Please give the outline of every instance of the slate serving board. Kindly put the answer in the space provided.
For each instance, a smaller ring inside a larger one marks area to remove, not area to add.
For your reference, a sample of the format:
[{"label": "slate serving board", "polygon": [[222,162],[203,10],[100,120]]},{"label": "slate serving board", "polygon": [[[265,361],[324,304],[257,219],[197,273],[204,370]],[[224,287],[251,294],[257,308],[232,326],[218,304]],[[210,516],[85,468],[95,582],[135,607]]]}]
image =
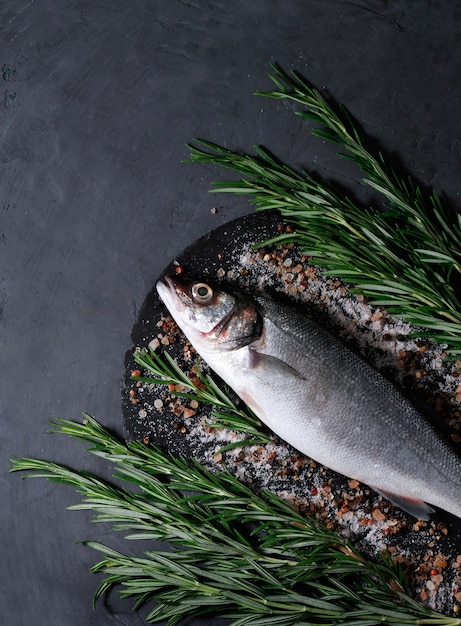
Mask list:
[{"label": "slate serving board", "polygon": [[[457,589],[456,557],[461,548],[460,520],[442,511],[436,511],[428,523],[417,522],[368,488],[315,464],[276,437],[267,445],[251,445],[221,454],[224,445],[238,443],[238,436],[231,432],[206,428],[210,418],[210,409],[205,405],[194,406],[191,416],[184,418],[183,410],[191,408],[160,385],[141,384],[131,377],[139,368],[133,358],[134,352],[155,342],[155,352],[167,350],[184,369],[191,366],[183,356],[187,343],[175,325],[170,325],[168,313],[153,287],[149,291],[132,332],[133,347],[126,353],[122,397],[125,433],[128,441],[143,440],[180,455],[196,458],[215,472],[224,466],[257,489],[267,488],[281,494],[308,514],[322,519],[337,531],[346,535],[369,555],[374,555],[385,546],[404,559],[414,576],[413,589],[415,597],[422,593],[433,598],[442,583],[447,589]],[[263,212],[250,214],[217,228],[195,242],[169,263],[159,277],[179,272],[186,279],[201,279],[244,287],[248,293],[261,292],[300,307],[318,319],[395,382],[403,384],[425,412],[448,437],[457,433],[446,425],[450,422],[430,409],[423,400],[455,395],[457,370],[453,363],[443,359],[443,350],[430,342],[416,342],[408,337],[409,329],[399,320],[388,319],[384,309],[372,307],[352,293],[340,280],[324,278],[297,247],[267,246],[256,252],[252,246],[288,228],[276,213]],[[452,596],[439,593],[441,610],[450,611],[453,603]],[[430,570],[443,579],[431,580]],[[446,418],[451,405],[446,405]]]}]

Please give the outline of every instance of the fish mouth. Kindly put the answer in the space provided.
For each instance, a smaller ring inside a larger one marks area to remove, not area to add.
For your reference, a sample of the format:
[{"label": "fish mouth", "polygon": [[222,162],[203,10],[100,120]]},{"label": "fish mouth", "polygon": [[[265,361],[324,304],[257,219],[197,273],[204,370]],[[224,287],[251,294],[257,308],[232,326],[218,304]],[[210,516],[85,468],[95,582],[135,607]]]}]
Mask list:
[{"label": "fish mouth", "polygon": [[174,280],[171,276],[166,275],[156,283],[156,290],[162,300],[169,310],[171,310],[171,306],[178,311],[184,311],[189,300],[190,300],[187,294],[185,286],[181,285],[178,281]]},{"label": "fish mouth", "polygon": [[[159,280],[156,284],[157,291],[162,300],[172,314],[173,310],[180,314],[193,303],[189,291],[189,286],[174,278],[168,275],[164,275],[162,280]],[[225,330],[232,319],[236,308],[232,308],[216,325],[207,332],[207,334],[219,335]]]},{"label": "fish mouth", "polygon": [[[157,291],[161,299],[180,327],[186,322],[184,312],[192,307],[193,303],[190,293],[189,284],[176,279],[169,275],[164,275],[162,280],[159,280],[156,284]],[[227,343],[227,330],[236,312],[235,307],[232,307],[226,315],[216,323],[216,325],[200,332],[201,337],[215,338],[219,343],[223,344]]]}]

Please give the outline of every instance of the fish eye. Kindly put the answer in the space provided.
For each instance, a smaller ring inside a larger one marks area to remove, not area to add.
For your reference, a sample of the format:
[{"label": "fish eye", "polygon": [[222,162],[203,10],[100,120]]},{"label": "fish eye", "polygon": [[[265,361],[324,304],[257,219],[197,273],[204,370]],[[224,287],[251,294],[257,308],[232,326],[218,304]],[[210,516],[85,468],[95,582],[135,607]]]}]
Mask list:
[{"label": "fish eye", "polygon": [[199,302],[209,302],[213,297],[213,291],[210,286],[204,283],[195,283],[192,287],[192,295],[194,299]]}]

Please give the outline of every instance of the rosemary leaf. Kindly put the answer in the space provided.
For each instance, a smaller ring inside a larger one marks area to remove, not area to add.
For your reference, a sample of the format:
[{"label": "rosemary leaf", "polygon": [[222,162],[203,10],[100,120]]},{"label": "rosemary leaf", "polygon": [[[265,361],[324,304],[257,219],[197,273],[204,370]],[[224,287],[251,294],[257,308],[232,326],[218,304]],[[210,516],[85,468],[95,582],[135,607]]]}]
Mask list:
[{"label": "rosemary leaf", "polygon": [[62,419],[54,422],[54,431],[91,443],[90,452],[104,457],[114,465],[116,478],[134,487],[133,491],[113,485],[92,475],[46,461],[18,458],[12,460],[11,471],[26,471],[25,477],[38,476],[74,486],[82,497],[82,502],[69,508],[93,510],[95,522],[110,522],[116,531],[128,532],[127,538],[150,538],[170,543],[171,551],[149,550],[142,556],[126,555],[93,540],[84,542],[102,556],[91,570],[105,576],[94,596],[95,602],[116,585],[123,597],[134,598],[136,608],[156,602],[146,619],[150,623],[166,620],[169,625],[190,617],[230,617],[234,626],[241,624],[310,624],[335,626],[341,624],[438,624],[442,626],[460,626],[461,621],[421,607],[405,593],[405,584],[400,567],[386,554],[380,563],[369,560],[346,541],[315,520],[302,515],[272,493],[255,494],[227,471],[212,474],[196,462],[189,462],[140,443],[124,445],[86,414],[82,425]]},{"label": "rosemary leaf", "polygon": [[[271,437],[263,432],[261,422],[250,408],[245,405],[240,409],[231,398],[229,388],[223,384],[221,388],[210,375],[204,375],[197,360],[195,366],[201,385],[197,385],[182,371],[168,352],[158,354],[154,351],[143,349],[134,353],[134,361],[153,377],[140,376],[134,379],[150,384],[156,385],[160,384],[186,387],[190,391],[176,391],[172,392],[175,396],[193,399],[212,406],[213,420],[209,427],[229,429],[252,436],[247,443],[255,444],[271,442]],[[243,442],[235,442],[235,446],[241,446]]]}]

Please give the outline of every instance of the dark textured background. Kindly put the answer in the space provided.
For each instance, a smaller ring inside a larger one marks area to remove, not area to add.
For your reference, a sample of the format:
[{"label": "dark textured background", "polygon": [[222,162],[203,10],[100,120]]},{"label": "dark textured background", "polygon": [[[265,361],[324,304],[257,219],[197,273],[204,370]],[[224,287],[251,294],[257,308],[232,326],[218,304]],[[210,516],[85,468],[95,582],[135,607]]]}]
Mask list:
[{"label": "dark textured background", "polygon": [[7,473],[11,454],[46,458],[105,473],[105,465],[86,454],[80,443],[46,433],[52,416],[78,419],[84,409],[121,435],[120,379],[131,328],[148,290],[163,267],[187,245],[213,227],[251,211],[244,199],[208,195],[209,183],[223,173],[183,162],[188,154],[184,144],[198,135],[236,149],[250,149],[253,143],[264,143],[282,158],[350,186],[351,167],[334,157],[335,148],[309,136],[309,129],[286,105],[251,95],[255,89],[269,89],[268,64],[274,59],[286,69],[297,68],[313,83],[347,105],[366,130],[423,182],[440,189],[455,207],[461,208],[459,196],[461,80],[460,13],[458,1],[338,0],[182,0],[77,2],[68,0],[4,0],[0,4],[0,340],[1,393],[0,402],[0,539],[0,622],[9,626],[141,625],[143,620],[113,595],[93,611],[90,601],[98,579],[87,573],[97,554],[73,542],[90,537],[121,548],[121,538],[111,538],[108,527],[90,524],[89,514],[65,511],[66,505],[79,501],[72,489],[37,480],[25,481]]}]

